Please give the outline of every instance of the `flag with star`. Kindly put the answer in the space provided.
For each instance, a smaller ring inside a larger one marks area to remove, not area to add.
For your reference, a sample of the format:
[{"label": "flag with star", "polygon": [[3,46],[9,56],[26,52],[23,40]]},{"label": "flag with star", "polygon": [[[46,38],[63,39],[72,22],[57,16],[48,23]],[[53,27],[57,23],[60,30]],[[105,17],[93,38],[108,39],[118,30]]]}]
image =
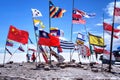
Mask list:
[{"label": "flag with star", "polygon": [[29,33],[26,31],[17,29],[17,28],[11,25],[9,29],[8,38],[9,39],[23,44],[27,44],[28,42]]}]

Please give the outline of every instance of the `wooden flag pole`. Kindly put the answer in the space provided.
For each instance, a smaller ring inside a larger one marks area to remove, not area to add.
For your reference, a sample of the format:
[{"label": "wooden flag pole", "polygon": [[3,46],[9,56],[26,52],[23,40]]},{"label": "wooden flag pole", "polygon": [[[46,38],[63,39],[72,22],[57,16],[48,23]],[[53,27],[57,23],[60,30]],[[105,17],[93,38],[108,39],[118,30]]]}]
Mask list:
[{"label": "wooden flag pole", "polygon": [[112,51],[113,41],[113,37],[114,31],[113,33],[114,29],[114,23],[115,15],[114,17],[115,13],[116,1],[117,0],[114,1],[114,5],[113,18],[112,27],[111,40],[110,51],[110,55],[109,68],[109,72],[111,72],[111,67],[112,55]]}]

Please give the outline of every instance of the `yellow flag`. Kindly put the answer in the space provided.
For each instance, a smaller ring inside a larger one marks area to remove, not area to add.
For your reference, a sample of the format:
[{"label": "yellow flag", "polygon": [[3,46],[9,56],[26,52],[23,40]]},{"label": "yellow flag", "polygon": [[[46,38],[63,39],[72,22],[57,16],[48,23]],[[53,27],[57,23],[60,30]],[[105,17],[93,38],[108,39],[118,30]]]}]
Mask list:
[{"label": "yellow flag", "polygon": [[35,26],[39,25],[41,21],[39,20],[34,19],[34,24]]},{"label": "yellow flag", "polygon": [[89,43],[92,45],[98,46],[105,47],[104,43],[104,39],[103,38],[99,36],[93,35],[89,33]]},{"label": "yellow flag", "polygon": [[40,25],[41,28],[45,28],[45,27],[42,21],[40,20],[38,20],[34,19],[34,25],[36,26]]}]

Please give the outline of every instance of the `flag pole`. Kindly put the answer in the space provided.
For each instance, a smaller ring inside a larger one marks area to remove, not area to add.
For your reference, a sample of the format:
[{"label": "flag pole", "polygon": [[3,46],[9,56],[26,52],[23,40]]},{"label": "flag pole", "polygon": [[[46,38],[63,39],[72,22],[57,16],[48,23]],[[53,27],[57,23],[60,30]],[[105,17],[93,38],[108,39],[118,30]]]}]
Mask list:
[{"label": "flag pole", "polygon": [[[35,40],[36,38],[37,49],[36,56],[37,56],[38,48],[38,44],[37,41],[38,43],[37,38],[37,34],[35,30],[34,20],[33,15],[32,13],[32,19],[34,28]],[[36,68],[37,66],[37,58],[36,59]],[[40,61],[40,58],[39,59]]]},{"label": "flag pole", "polygon": [[[6,51],[6,43],[5,45],[4,56],[3,63],[3,67],[5,63]],[[8,36],[7,34],[6,42],[7,42]],[[10,27],[9,30],[10,32]]]},{"label": "flag pole", "polygon": [[[51,23],[50,12],[50,1],[52,0],[49,0],[49,32],[50,34]],[[51,65],[51,52],[50,54],[50,60],[49,64]],[[51,50],[51,48],[49,46],[50,52]]]},{"label": "flag pole", "polygon": [[113,18],[112,27],[111,40],[110,51],[110,55],[109,68],[109,72],[111,72],[111,65],[112,55],[112,51],[113,41],[113,37],[114,31],[113,33],[114,29],[114,23],[115,15],[114,17],[115,13],[116,1],[117,0],[114,0],[114,5]]},{"label": "flag pole", "polygon": [[[71,42],[72,40],[73,28],[73,24],[71,20]],[[72,50],[70,48],[70,63],[72,60],[72,52],[71,54]],[[73,0],[72,5],[72,13],[73,15],[74,4],[74,0]]]},{"label": "flag pole", "polygon": [[5,63],[6,51],[6,46],[5,44],[4,56],[3,63],[3,67]]},{"label": "flag pole", "polygon": [[[88,34],[89,32],[87,31],[86,25],[83,26],[85,27],[85,32],[86,32],[86,35],[88,40],[88,45],[89,45],[89,48],[92,48],[90,47],[91,45],[90,45],[89,37],[88,37]],[[91,56],[90,56],[89,62],[91,61]],[[90,54],[91,54],[91,51],[90,51]],[[91,50],[91,49],[90,50]]]},{"label": "flag pole", "polygon": [[[104,24],[103,26],[103,39],[105,42],[105,36],[104,31],[105,33],[104,28]],[[103,24],[104,22],[104,12],[103,14]],[[102,69],[103,67],[103,62],[102,65],[101,70],[104,70]],[[104,52],[104,46],[103,48],[103,54]]]}]

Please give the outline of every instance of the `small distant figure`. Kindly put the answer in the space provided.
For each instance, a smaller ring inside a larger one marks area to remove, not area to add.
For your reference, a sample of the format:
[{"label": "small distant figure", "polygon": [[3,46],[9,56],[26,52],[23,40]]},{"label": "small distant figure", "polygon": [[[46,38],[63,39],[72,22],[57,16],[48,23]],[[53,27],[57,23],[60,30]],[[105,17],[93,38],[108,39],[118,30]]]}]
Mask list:
[{"label": "small distant figure", "polygon": [[36,59],[34,51],[31,58],[31,59],[34,63]]},{"label": "small distant figure", "polygon": [[26,54],[27,62],[30,62],[30,55],[28,53]]}]

